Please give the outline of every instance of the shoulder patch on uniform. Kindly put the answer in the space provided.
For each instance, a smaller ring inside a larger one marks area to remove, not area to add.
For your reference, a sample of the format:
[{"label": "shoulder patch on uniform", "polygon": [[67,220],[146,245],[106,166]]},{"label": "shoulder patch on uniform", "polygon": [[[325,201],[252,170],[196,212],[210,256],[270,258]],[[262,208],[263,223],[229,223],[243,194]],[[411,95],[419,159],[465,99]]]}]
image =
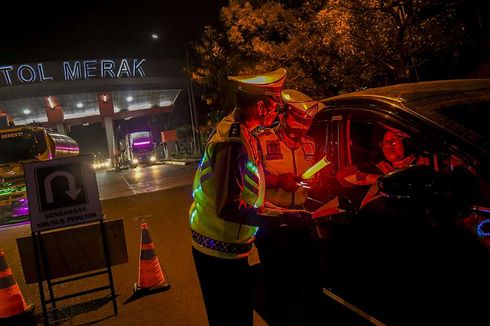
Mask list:
[{"label": "shoulder patch on uniform", "polygon": [[272,134],[272,130],[270,128],[258,127],[254,129],[253,129],[251,133],[253,137],[258,137],[262,135],[267,135]]},{"label": "shoulder patch on uniform", "polygon": [[266,156],[266,160],[281,160],[283,159],[283,155],[281,152],[280,140],[270,140],[266,141],[266,149],[267,151]]},{"label": "shoulder patch on uniform", "polygon": [[314,155],[315,153],[315,144],[313,143],[302,143],[302,147],[305,155]]},{"label": "shoulder patch on uniform", "polygon": [[228,137],[240,137],[240,123],[232,123],[232,124],[229,131]]}]

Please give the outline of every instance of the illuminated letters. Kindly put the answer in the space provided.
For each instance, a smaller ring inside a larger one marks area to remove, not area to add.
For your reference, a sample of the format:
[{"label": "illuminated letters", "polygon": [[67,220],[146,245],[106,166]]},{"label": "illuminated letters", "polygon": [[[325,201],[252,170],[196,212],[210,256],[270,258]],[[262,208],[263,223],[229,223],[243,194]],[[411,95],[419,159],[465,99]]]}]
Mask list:
[{"label": "illuminated letters", "polygon": [[[17,72],[17,76],[20,81],[25,82],[34,82],[36,79],[36,73],[34,69],[29,65],[22,65],[18,67]],[[24,71],[25,73],[27,70],[29,78],[27,78],[26,79]]]},{"label": "illuminated letters", "polygon": [[13,67],[11,66],[2,66],[1,65],[0,70],[3,74],[5,79],[6,84],[8,85],[12,85],[12,83],[10,75],[10,71],[12,71]]},{"label": "illuminated letters", "polygon": [[83,62],[84,66],[84,79],[88,79],[94,77],[96,77],[97,63],[97,61],[96,60],[92,60],[90,61],[85,61]]},{"label": "illuminated letters", "polygon": [[133,62],[133,68],[134,66],[133,73],[133,77],[136,77],[136,72],[138,72],[142,78],[143,77],[145,76],[145,73],[141,66],[147,60],[145,59],[141,59],[139,63],[138,60],[139,59],[134,59]]},{"label": "illuminated letters", "polygon": [[73,67],[74,68],[70,67],[70,63],[65,61],[63,64],[64,72],[64,76],[65,80],[70,80],[81,79],[81,77],[80,62],[78,61],[74,62],[74,65]]},{"label": "illuminated letters", "polygon": [[123,75],[121,74],[126,74],[126,77],[131,77],[131,73],[130,68],[126,59],[122,59],[120,65],[117,75],[117,78],[119,78]]},{"label": "illuminated letters", "polygon": [[70,81],[86,79],[85,80],[98,78],[103,79],[107,78],[146,77],[144,65],[148,59],[132,59],[124,58],[116,60],[109,59],[97,60],[71,61],[62,61],[62,67],[57,66],[52,63],[42,63],[0,66],[0,87],[7,86],[31,83],[41,83],[58,80]]},{"label": "illuminated letters", "polygon": [[113,78],[117,77],[116,76],[113,70],[115,66],[115,65],[114,61],[110,60],[101,60],[101,65],[100,63],[101,69],[101,78],[105,78],[106,76],[106,71],[109,75],[109,77]]},{"label": "illuminated letters", "polygon": [[40,81],[42,82],[50,80],[53,80],[53,77],[48,76],[46,77],[44,72],[44,68],[42,63],[38,63],[38,70]]}]

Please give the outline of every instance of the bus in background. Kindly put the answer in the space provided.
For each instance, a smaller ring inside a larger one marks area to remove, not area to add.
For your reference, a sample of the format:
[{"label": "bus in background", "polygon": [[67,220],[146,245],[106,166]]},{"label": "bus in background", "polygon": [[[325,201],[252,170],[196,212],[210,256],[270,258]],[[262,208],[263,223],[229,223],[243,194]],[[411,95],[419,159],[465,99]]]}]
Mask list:
[{"label": "bus in background", "polygon": [[151,133],[151,131],[137,131],[128,133],[121,139],[119,143],[121,155],[121,160],[123,165],[128,165],[133,168],[139,165],[143,164],[148,165],[156,163],[157,159],[155,152],[153,151],[155,147]]},{"label": "bus in background", "polygon": [[15,223],[24,220],[28,219],[28,209],[25,182],[23,168],[22,164],[40,160],[42,161],[79,155],[79,148],[77,142],[73,139],[65,135],[55,133],[41,127],[12,126],[4,129],[0,129],[0,225]]}]

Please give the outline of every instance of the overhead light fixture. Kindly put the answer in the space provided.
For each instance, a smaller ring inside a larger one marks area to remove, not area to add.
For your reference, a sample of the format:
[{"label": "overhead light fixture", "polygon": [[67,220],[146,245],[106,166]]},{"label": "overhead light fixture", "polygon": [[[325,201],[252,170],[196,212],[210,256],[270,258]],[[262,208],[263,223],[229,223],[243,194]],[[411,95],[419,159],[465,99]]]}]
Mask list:
[{"label": "overhead light fixture", "polygon": [[77,108],[82,108],[83,107],[83,103],[80,102],[76,104]]},{"label": "overhead light fixture", "polygon": [[169,106],[173,104],[171,101],[165,100],[167,101],[163,101],[159,103],[161,107]]},{"label": "overhead light fixture", "polygon": [[55,105],[52,98],[50,97],[52,96],[48,96],[47,99],[49,103],[51,109],[54,109],[55,107]]},{"label": "overhead light fixture", "polygon": [[32,112],[28,109],[24,109],[23,112],[23,113],[27,115],[31,113]]},{"label": "overhead light fixture", "polygon": [[158,34],[154,33],[150,36],[153,37],[151,38],[155,40],[159,38]]},{"label": "overhead light fixture", "polygon": [[83,123],[82,126],[89,126],[91,124],[87,123]]},{"label": "overhead light fixture", "polygon": [[123,119],[125,120],[129,120],[133,117],[127,117],[125,118]]},{"label": "overhead light fixture", "polygon": [[133,101],[133,97],[132,96],[128,96],[126,99],[128,103],[129,102]]}]

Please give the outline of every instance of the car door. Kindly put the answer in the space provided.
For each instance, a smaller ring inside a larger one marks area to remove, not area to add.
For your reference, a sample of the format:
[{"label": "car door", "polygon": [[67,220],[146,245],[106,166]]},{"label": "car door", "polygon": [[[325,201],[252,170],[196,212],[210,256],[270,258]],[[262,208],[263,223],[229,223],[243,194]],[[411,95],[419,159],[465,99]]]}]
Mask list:
[{"label": "car door", "polygon": [[[345,168],[352,166],[365,173],[374,173],[379,162],[384,160],[380,144],[383,140],[383,132],[391,130],[403,136],[406,147],[432,169],[459,185],[451,189],[454,193],[438,207],[416,207],[402,202],[400,206],[385,206],[395,211],[385,210],[381,216],[365,213],[356,215],[355,223],[341,229],[335,227],[334,232],[342,231],[329,237],[330,246],[337,249],[330,251],[331,277],[328,281],[331,287],[345,294],[348,299],[376,315],[385,315],[388,322],[398,323],[399,316],[409,314],[408,305],[415,300],[420,303],[417,314],[412,314],[411,318],[418,318],[424,314],[433,318],[449,308],[458,319],[460,311],[473,311],[478,305],[475,282],[467,278],[482,266],[482,256],[478,254],[478,247],[458,226],[462,223],[467,223],[464,214],[471,214],[459,209],[463,202],[474,197],[470,194],[475,188],[471,177],[477,177],[478,171],[471,155],[462,151],[460,146],[440,130],[414,116],[393,114],[397,110],[387,110],[381,105],[377,106],[372,103],[347,106],[343,105],[332,109],[332,115],[337,123],[335,176],[338,182],[338,195],[347,197],[350,205],[360,207],[366,193],[371,189],[371,185],[348,184],[349,176],[338,173]],[[476,220],[469,228],[479,228],[481,234],[487,236],[483,228],[489,228],[490,224],[483,223],[481,214],[485,207],[473,207],[480,210]],[[388,282],[388,275],[399,275],[395,282]],[[449,279],[452,286],[450,291],[446,286]],[[406,212],[396,211],[403,208]]]}]

